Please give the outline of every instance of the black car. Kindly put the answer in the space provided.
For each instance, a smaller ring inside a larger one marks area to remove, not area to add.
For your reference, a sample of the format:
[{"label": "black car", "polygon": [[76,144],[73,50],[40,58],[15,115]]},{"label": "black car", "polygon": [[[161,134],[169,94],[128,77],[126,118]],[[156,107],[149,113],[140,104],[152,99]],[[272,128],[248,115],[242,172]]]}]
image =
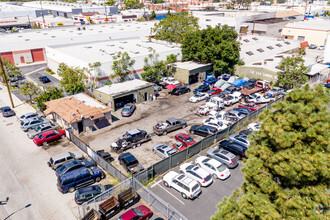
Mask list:
[{"label": "black car", "polygon": [[255,79],[249,79],[243,86],[244,89],[252,89],[254,87],[257,80]]},{"label": "black car", "polygon": [[40,78],[39,76],[39,81],[41,81],[43,83],[48,83],[52,81],[46,76],[41,76]]},{"label": "black car", "polygon": [[210,90],[210,87],[207,85],[201,85],[194,90],[194,94],[201,92],[206,92]]},{"label": "black car", "polygon": [[204,137],[215,134],[217,131],[218,130],[214,127],[206,125],[195,125],[191,127],[189,131],[190,131],[190,133],[199,135]]},{"label": "black car", "polygon": [[236,111],[237,111],[243,114],[247,115],[253,112],[253,111],[247,108],[239,107],[237,108],[232,109]]},{"label": "black car", "polygon": [[16,82],[23,79],[22,75],[9,75],[9,81],[12,82]]},{"label": "black car", "polygon": [[112,187],[112,185],[91,185],[93,186],[89,186],[82,188],[78,189],[75,194],[75,202],[79,205],[83,204],[85,202],[90,200],[100,194],[104,192]]},{"label": "black car", "polygon": [[90,158],[88,158],[80,161],[79,160],[75,160],[67,163],[57,169],[56,170],[56,175],[59,176],[77,169],[84,167],[92,167],[96,166],[96,164],[94,160]]},{"label": "black car", "polygon": [[246,158],[245,152],[247,149],[246,147],[235,142],[235,143],[228,140],[224,140],[219,143],[219,149],[221,148],[225,148],[223,149],[227,150],[236,155],[241,159],[242,158]]},{"label": "black car", "polygon": [[170,93],[172,95],[181,95],[185,93],[187,93],[191,91],[190,88],[184,87],[176,87],[178,88],[174,88]]}]

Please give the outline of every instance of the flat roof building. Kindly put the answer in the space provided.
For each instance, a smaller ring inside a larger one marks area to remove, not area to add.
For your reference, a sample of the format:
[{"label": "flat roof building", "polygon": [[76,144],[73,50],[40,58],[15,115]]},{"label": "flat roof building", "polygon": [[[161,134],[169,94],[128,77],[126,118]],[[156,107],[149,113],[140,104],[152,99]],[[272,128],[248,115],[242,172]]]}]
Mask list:
[{"label": "flat roof building", "polygon": [[206,75],[207,73],[211,73],[213,70],[213,65],[210,63],[205,64],[201,63],[191,62],[193,61],[189,61],[187,62],[178,62],[174,64],[174,70],[173,77],[179,81],[186,84],[189,84],[197,82],[201,82],[206,79]]}]

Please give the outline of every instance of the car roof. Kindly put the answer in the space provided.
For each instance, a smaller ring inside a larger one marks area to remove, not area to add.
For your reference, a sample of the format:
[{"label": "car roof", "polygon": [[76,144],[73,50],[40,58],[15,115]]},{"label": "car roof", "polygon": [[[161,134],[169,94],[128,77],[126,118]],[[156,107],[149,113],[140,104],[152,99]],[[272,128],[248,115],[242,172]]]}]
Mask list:
[{"label": "car roof", "polygon": [[219,154],[220,153],[230,158],[234,158],[236,156],[234,154],[226,150],[219,150]]},{"label": "car roof", "polygon": [[74,167],[74,166],[82,164],[80,161],[76,160],[69,162],[63,165],[64,166],[70,168],[70,167]]},{"label": "car roof", "polygon": [[[207,163],[216,167],[220,166],[222,163],[214,159],[208,158],[206,159],[208,160]],[[206,160],[205,158],[203,161]]]},{"label": "car roof", "polygon": [[62,181],[66,179],[69,179],[75,177],[80,174],[88,173],[88,169],[85,167],[81,167],[81,168],[74,170],[70,172],[64,174],[59,177],[60,179],[61,177]]},{"label": "car roof", "polygon": [[54,131],[53,130],[49,130],[41,133],[42,135],[46,135],[54,133]]},{"label": "car roof", "polygon": [[35,117],[31,118],[25,119],[23,121],[24,123],[29,122],[36,120],[41,120],[39,118]]},{"label": "car roof", "polygon": [[135,105],[132,103],[128,103],[123,106],[125,107],[129,107]]},{"label": "car roof", "polygon": [[99,191],[101,186],[102,185],[91,185],[93,186],[89,186],[78,189],[78,193],[81,194],[93,191],[97,191],[95,190]]},{"label": "car roof", "polygon": [[174,118],[170,118],[166,120],[170,122],[177,121],[179,120]]},{"label": "car roof", "polygon": [[127,132],[127,133],[131,135],[133,135],[137,134],[141,132],[142,131],[138,129],[134,129]]},{"label": "car roof", "polygon": [[55,160],[68,157],[71,156],[71,152],[63,152],[65,153],[58,154],[51,157],[54,161]]},{"label": "car roof", "polygon": [[187,134],[183,133],[179,133],[174,136],[183,136],[181,137],[186,138],[191,137]]}]

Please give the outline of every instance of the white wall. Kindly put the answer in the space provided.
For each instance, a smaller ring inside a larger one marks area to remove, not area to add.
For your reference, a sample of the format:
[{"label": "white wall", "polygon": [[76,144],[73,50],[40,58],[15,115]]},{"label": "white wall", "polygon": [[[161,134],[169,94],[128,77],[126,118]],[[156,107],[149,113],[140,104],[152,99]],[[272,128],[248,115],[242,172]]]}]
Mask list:
[{"label": "white wall", "polygon": [[287,28],[283,28],[282,32],[282,36],[294,36],[293,40],[298,40],[298,36],[305,36],[305,37],[304,41],[308,41],[309,44],[315,44],[318,46],[324,46],[326,42],[327,37],[330,36],[330,32],[323,31],[319,31],[307,29],[301,29]]},{"label": "white wall", "polygon": [[13,52],[13,56],[15,63],[15,64],[20,65],[18,64],[22,64],[21,59],[21,57],[25,57],[24,58],[25,63],[33,62],[33,60],[31,52],[29,51],[30,52],[25,52],[14,54]]}]

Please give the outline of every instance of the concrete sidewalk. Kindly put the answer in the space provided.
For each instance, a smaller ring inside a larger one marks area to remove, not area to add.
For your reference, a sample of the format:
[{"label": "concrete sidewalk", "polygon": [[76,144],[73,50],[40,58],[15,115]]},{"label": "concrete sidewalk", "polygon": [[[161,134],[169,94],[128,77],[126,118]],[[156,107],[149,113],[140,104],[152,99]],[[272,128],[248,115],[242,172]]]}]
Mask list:
[{"label": "concrete sidewalk", "polygon": [[[14,104],[14,111],[16,112],[16,116],[18,117],[24,114],[31,112],[36,112],[36,111],[33,107],[26,103],[20,100],[13,94],[12,93],[12,97]],[[4,84],[0,84],[0,106],[2,107],[7,106],[11,107],[11,104],[7,89],[5,85]]]}]

